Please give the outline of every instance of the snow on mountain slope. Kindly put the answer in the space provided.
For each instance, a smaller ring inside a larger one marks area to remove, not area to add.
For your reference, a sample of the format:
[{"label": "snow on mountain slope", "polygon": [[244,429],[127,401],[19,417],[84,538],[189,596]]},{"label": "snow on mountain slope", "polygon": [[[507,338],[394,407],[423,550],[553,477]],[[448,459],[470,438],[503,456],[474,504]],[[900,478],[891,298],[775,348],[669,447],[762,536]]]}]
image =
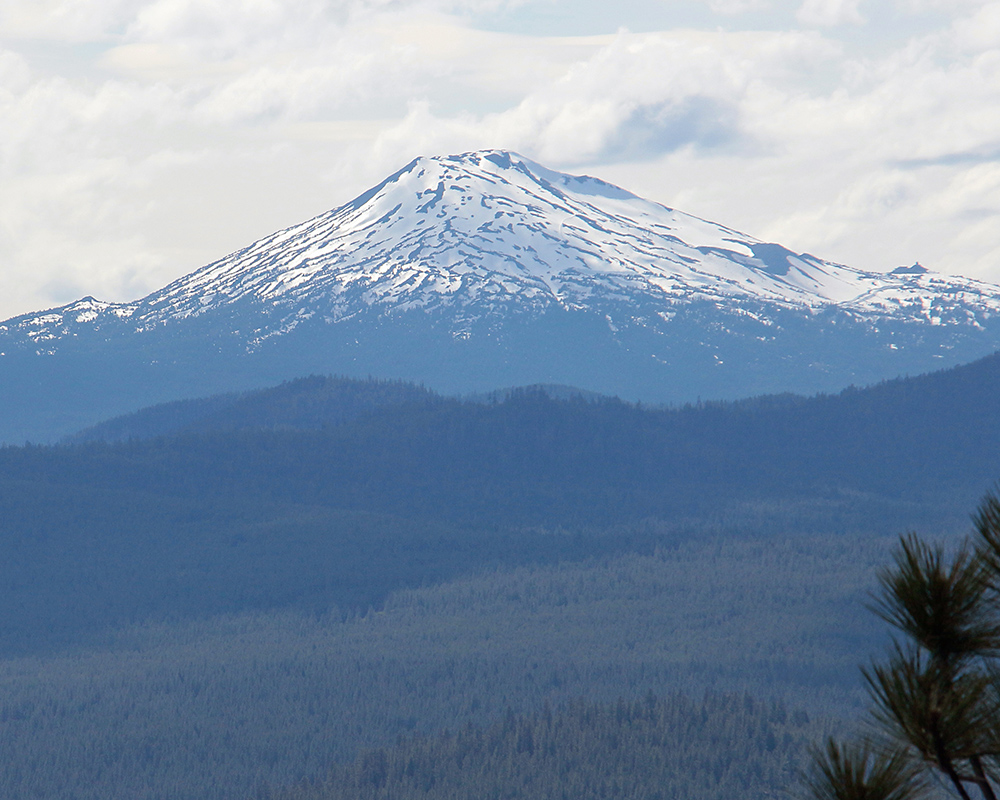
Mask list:
[{"label": "snow on mountain slope", "polygon": [[1000,286],[908,268],[887,274],[861,271],[801,254],[643,199],[598,179],[561,174],[506,151],[482,151],[447,157],[419,158],[349,204],[262,239],[131,304],[107,304],[88,298],[58,309],[19,317],[0,325],[0,332],[23,336],[44,348],[82,327],[126,318],[132,330],[141,331],[248,302],[268,310],[269,327],[246,335],[249,349],[315,315],[332,323],[371,308],[386,312],[450,307],[465,319],[550,308],[600,310],[606,302],[651,302],[664,310],[700,299],[735,308],[749,301],[811,313],[836,307],[862,317],[889,317],[938,324],[976,325],[1000,311]]},{"label": "snow on mountain slope", "polygon": [[677,403],[785,392],[815,394],[965,363],[1000,350],[1000,286],[931,273],[916,265],[881,274],[833,264],[651,202],[598,179],[560,174],[506,151],[485,151],[438,158],[419,158],[348,204],[252,244],[134,302],[114,305],[88,297],[56,309],[25,315],[0,323],[0,442],[51,441],[113,416],[158,403],[259,387],[311,374],[370,375],[422,383],[444,393],[490,392],[501,386],[563,384],[643,402]]}]

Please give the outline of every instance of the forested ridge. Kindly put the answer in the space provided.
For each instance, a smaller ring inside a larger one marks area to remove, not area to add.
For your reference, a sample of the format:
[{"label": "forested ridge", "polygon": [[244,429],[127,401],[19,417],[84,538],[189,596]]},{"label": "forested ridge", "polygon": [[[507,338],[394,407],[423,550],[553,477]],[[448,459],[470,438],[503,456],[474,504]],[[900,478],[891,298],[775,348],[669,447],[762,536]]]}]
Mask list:
[{"label": "forested ridge", "polygon": [[[460,402],[399,384],[314,378],[240,399],[224,413],[207,414],[169,437],[111,447],[58,450],[68,476],[81,472],[92,482],[127,478],[134,485],[172,493],[213,492],[238,480],[245,491],[322,504],[515,524],[554,524],[663,515],[717,506],[720,492],[736,501],[762,497],[792,499],[821,491],[862,491],[890,502],[927,501],[958,504],[955,493],[971,496],[970,507],[1000,472],[1000,398],[1000,357],[992,357],[962,368],[796,402],[767,399],[666,410],[650,409],[613,400],[551,399],[542,390],[514,392],[495,403]],[[31,472],[30,458],[6,469]]]},{"label": "forested ridge", "polygon": [[[0,448],[0,686],[0,794],[12,798],[223,800],[248,796],[266,783],[278,794],[297,783],[347,777],[362,749],[396,758],[393,742],[449,759],[440,730],[500,731],[509,712],[530,728],[544,704],[571,720],[580,698],[631,707],[651,691],[659,704],[682,690],[696,706],[705,693],[749,692],[758,710],[781,697],[790,713],[836,714],[859,703],[857,664],[876,637],[861,607],[890,537],[908,528],[945,538],[967,529],[969,508],[1000,474],[1000,359],[993,357],[963,368],[819,398],[758,398],[738,403],[655,409],[569,392],[557,400],[538,387],[465,402],[402,383],[313,377],[268,390],[149,409],[63,445]],[[548,792],[544,769],[525,763],[532,791]],[[760,765],[773,792],[778,772]],[[497,760],[481,767],[502,782]]]},{"label": "forested ridge", "polygon": [[[216,616],[188,622],[150,622],[108,630],[85,647],[0,661],[0,764],[0,796],[16,800],[40,797],[85,800],[224,800],[249,797],[265,782],[274,788],[322,780],[337,763],[352,763],[361,750],[391,747],[399,737],[434,737],[444,729],[485,728],[509,714],[528,715],[548,704],[556,710],[583,698],[601,705],[684,693],[696,707],[705,693],[750,695],[764,707],[782,697],[790,718],[800,710],[817,719],[856,710],[863,699],[856,662],[878,639],[877,625],[860,610],[877,564],[884,559],[889,542],[791,536],[766,542],[696,542],[647,556],[628,554],[605,560],[502,569],[390,595],[380,611],[316,615],[290,611]],[[700,715],[685,723],[696,728]]]},{"label": "forested ridge", "polygon": [[542,563],[629,551],[649,552],[656,547],[704,535],[769,535],[777,531],[890,533],[916,524],[933,533],[960,527],[972,502],[1000,473],[1000,382],[995,358],[949,372],[813,400],[752,402],[671,410],[648,409],[614,400],[552,399],[540,391],[513,392],[500,402],[481,403],[442,398],[406,384],[313,378],[233,400],[231,417],[213,403],[194,428],[146,439],[0,449],[0,576],[10,589],[0,599],[2,648],[22,652],[47,641],[70,641],[77,632],[150,617],[169,618],[293,606],[315,610],[375,606],[391,591],[503,564]]},{"label": "forested ridge", "polygon": [[706,695],[699,703],[684,696],[658,697],[651,693],[641,700],[602,705],[577,701],[555,711],[548,706],[527,716],[507,712],[503,720],[485,729],[469,726],[456,732],[403,741],[397,747],[368,750],[353,763],[335,768],[323,782],[286,792],[262,792],[261,797],[277,800],[501,800],[603,800],[612,796],[634,800],[763,800],[774,796],[775,787],[794,784],[797,765],[810,740],[821,731],[804,712],[789,713],[781,704],[757,702],[749,696]]}]

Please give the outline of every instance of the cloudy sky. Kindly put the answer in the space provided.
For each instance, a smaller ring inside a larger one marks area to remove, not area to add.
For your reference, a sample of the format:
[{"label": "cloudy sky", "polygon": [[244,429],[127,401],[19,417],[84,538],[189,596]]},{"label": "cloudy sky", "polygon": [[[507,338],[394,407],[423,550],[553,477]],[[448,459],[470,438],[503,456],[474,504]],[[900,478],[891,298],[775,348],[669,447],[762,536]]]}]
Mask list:
[{"label": "cloudy sky", "polygon": [[1000,281],[1000,3],[977,0],[275,0],[0,0],[0,319],[87,296],[127,301],[275,230],[342,204],[416,156],[508,147],[554,168],[597,175],[658,201],[801,251],[866,269],[883,270],[918,261],[937,271]]}]

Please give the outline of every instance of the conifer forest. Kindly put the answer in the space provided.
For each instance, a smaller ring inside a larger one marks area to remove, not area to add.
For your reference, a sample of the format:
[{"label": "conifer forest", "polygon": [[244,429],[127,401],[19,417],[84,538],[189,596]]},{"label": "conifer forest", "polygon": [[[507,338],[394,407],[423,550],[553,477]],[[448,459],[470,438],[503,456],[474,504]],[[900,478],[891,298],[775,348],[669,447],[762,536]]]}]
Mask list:
[{"label": "conifer forest", "polygon": [[494,798],[816,798],[994,797],[996,746],[1000,507],[991,492],[999,474],[997,361],[988,359],[965,368],[807,399],[791,395],[659,409],[544,386],[456,400],[404,383],[313,376],[265,390],[166,404],[103,423],[55,445],[0,448],[0,605],[0,793],[3,797],[147,800]]}]

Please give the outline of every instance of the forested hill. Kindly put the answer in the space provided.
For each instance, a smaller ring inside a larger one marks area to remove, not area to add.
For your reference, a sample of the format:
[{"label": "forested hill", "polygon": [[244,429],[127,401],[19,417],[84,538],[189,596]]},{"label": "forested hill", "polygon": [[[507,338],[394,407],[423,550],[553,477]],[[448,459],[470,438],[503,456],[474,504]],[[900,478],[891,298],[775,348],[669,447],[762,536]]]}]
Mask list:
[{"label": "forested hill", "polygon": [[[471,775],[452,769],[457,757],[476,768],[482,787],[517,780],[544,798],[565,766],[574,785],[618,780],[624,797],[687,796],[773,796],[810,730],[763,699],[783,694],[822,712],[857,702],[857,663],[877,641],[862,605],[891,535],[912,527],[929,536],[965,530],[978,498],[1000,475],[1000,356],[962,368],[811,399],[784,397],[666,410],[573,395],[557,400],[540,389],[506,392],[485,403],[440,397],[412,385],[313,377],[260,392],[149,410],[108,435],[122,440],[0,449],[0,681],[9,690],[0,710],[4,798],[246,798],[266,780],[279,798],[417,796],[432,777],[431,797],[461,796]],[[661,699],[676,691],[752,692],[761,700],[691,701],[639,701],[651,688]],[[319,780],[340,760],[320,794],[287,786]],[[678,762],[673,742],[692,746]],[[601,705],[573,705],[582,695]],[[445,726],[458,734],[433,738]]]},{"label": "forested hill", "polygon": [[[573,525],[717,510],[721,504],[765,500],[785,501],[859,493],[891,503],[912,502],[968,508],[1000,474],[1000,355],[955,369],[806,400],[771,398],[670,410],[647,409],[613,400],[553,399],[539,389],[509,393],[502,402],[474,403],[442,398],[407,384],[312,378],[239,398],[225,407],[210,407],[177,435],[116,445],[3,451],[0,474],[21,479],[59,474],[66,482],[141,490],[178,497],[227,495],[432,518],[519,525]],[[139,414],[109,434],[118,439],[128,427],[141,436]]]},{"label": "forested hill", "polygon": [[738,797],[747,800],[766,800],[795,783],[795,767],[811,738],[821,733],[804,712],[788,713],[780,704],[762,703],[749,697],[708,695],[698,704],[683,696],[659,698],[651,694],[640,701],[610,705],[576,703],[554,712],[549,707],[529,715],[509,714],[487,730],[470,727],[434,738],[411,739],[394,747],[369,750],[352,764],[338,765],[324,782],[269,796],[277,800],[449,800],[490,797],[541,800],[603,800],[610,797],[640,800],[715,800]]},{"label": "forested hill", "polygon": [[9,589],[0,599],[0,641],[14,649],[128,619],[198,615],[293,605],[319,609],[369,606],[397,588],[434,582],[489,566],[584,558],[637,548],[646,552],[677,537],[808,532],[894,533],[911,526],[932,534],[965,528],[968,511],[1000,475],[1000,357],[994,356],[963,368],[810,400],[779,399],[668,410],[647,409],[613,400],[553,399],[540,391],[513,392],[496,404],[445,399],[408,385],[313,378],[210,409],[181,433],[127,442],[0,448],[0,578]]},{"label": "forested hill", "polygon": [[[407,404],[430,404],[442,402],[444,398],[428,389],[401,381],[367,380],[312,375],[268,388],[158,404],[107,420],[64,438],[63,443],[69,444],[99,441],[117,442],[182,433],[255,429],[293,429],[316,430],[346,424],[380,407]],[[539,393],[553,399],[597,402],[611,400],[606,396],[565,385],[540,384],[528,387],[513,387],[465,397],[468,402],[495,404],[518,394]]]},{"label": "forested hill", "polygon": [[259,428],[298,429],[318,429],[347,423],[377,408],[388,405],[432,402],[439,399],[437,395],[421,387],[399,381],[359,380],[309,376],[270,388],[159,404],[108,420],[66,438],[66,444],[100,441],[112,442],[151,438],[170,434]]}]

